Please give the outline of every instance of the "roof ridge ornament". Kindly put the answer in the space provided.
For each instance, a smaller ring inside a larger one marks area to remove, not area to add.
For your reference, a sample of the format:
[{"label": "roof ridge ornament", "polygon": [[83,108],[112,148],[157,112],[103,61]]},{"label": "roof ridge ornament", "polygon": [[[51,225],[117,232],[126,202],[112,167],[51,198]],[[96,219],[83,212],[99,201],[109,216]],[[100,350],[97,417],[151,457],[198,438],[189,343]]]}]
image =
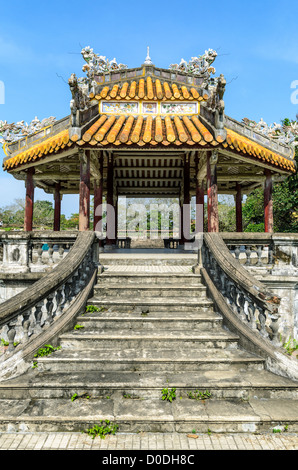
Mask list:
[{"label": "roof ridge ornament", "polygon": [[243,118],[242,121],[245,126],[251,128],[256,131],[265,136],[280,143],[294,147],[298,145],[298,125],[297,121],[287,122],[283,122],[279,124],[275,122],[269,125],[261,118],[259,122],[254,121],[247,118]]},{"label": "roof ridge ornament", "polygon": [[203,55],[196,57],[192,57],[189,63],[182,58],[179,64],[170,64],[169,69],[171,70],[178,71],[198,76],[205,78],[209,78],[212,72],[213,75],[216,70],[213,66],[212,68],[211,65],[215,60],[217,56],[217,52],[212,49],[207,49]]},{"label": "roof ridge ornament", "polygon": [[23,120],[16,123],[9,123],[5,121],[0,120],[0,144],[4,144],[5,142],[10,143],[16,142],[18,140],[28,136],[32,135],[37,132],[44,128],[53,124],[57,119],[51,115],[50,117],[42,119],[41,122],[36,116],[29,124]]},{"label": "roof ridge ornament", "polygon": [[145,60],[144,65],[154,65],[150,57],[149,52],[149,46],[147,46],[147,55]]},{"label": "roof ridge ornament", "polygon": [[87,46],[80,51],[86,63],[82,68],[83,71],[86,72],[87,78],[88,80],[92,80],[95,75],[102,75],[111,71],[119,70],[128,68],[128,66],[119,62],[119,65],[114,57],[111,61],[104,56],[101,56],[93,52],[93,48]]}]

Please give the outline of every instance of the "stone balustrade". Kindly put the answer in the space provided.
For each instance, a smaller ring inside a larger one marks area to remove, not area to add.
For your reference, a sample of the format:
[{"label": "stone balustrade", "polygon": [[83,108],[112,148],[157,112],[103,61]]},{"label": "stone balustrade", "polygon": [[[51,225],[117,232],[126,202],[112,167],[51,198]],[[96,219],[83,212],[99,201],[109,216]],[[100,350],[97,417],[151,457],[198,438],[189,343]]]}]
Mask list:
[{"label": "stone balustrade", "polygon": [[[241,235],[231,234],[205,233],[204,234],[199,254],[200,271],[209,293],[219,311],[223,316],[224,322],[230,330],[238,334],[243,347],[266,358],[268,368],[275,372],[297,379],[298,375],[297,361],[287,357],[281,347],[279,328],[281,315],[279,309],[281,299],[263,283],[250,273],[239,261],[239,257],[235,252],[235,246],[240,246]],[[270,245],[272,235],[264,236],[259,238],[260,246]],[[246,238],[241,245],[244,246],[248,245]],[[245,263],[250,260],[251,256],[246,256]],[[257,264],[262,257],[257,255]]]},{"label": "stone balustrade", "polygon": [[270,272],[270,274],[282,274],[289,275],[298,274],[298,234],[276,233],[220,233],[223,239],[233,256],[248,268],[253,268],[255,272]]},{"label": "stone balustrade", "polygon": [[127,237],[125,238],[117,238],[116,243],[116,247],[118,248],[122,248],[129,249],[131,246],[131,238]]},{"label": "stone balustrade", "polygon": [[55,232],[39,231],[37,232],[0,232],[0,253],[2,250],[2,258],[0,258],[0,268],[2,273],[15,273],[38,272],[45,271],[54,266],[65,257],[71,247],[75,242],[78,232]]},{"label": "stone balustrade", "polygon": [[[92,232],[77,232],[75,241],[70,234],[70,241],[73,245],[64,260],[44,276],[22,292],[0,305],[0,338],[7,342],[8,346],[2,350],[0,357],[1,370],[0,378],[5,379],[22,372],[28,366],[28,358],[33,357],[33,352],[48,342],[55,339],[55,335],[78,313],[86,301],[95,281],[98,264],[98,245],[96,235]],[[25,239],[28,245],[28,239],[20,237],[19,241]]]}]

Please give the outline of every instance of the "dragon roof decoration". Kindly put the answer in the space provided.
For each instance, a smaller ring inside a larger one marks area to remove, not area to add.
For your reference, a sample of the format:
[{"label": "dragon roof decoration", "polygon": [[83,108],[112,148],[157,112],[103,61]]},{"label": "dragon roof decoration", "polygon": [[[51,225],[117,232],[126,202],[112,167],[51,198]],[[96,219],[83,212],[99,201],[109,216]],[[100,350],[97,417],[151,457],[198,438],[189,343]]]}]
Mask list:
[{"label": "dragon roof decoration", "polygon": [[87,77],[87,81],[92,81],[96,75],[101,75],[107,73],[111,71],[127,69],[128,66],[119,62],[119,65],[114,57],[111,61],[104,56],[96,54],[90,46],[87,46],[81,50],[82,56],[86,63],[82,68],[82,71],[86,73]]},{"label": "dragon roof decoration", "polygon": [[217,56],[217,52],[212,49],[207,49],[203,55],[196,57],[192,57],[189,63],[182,58],[179,64],[170,64],[169,69],[194,75],[199,76],[206,78],[210,77],[211,73],[214,74],[216,70],[215,68],[211,66],[215,60]]},{"label": "dragon roof decoration", "polygon": [[29,124],[23,120],[15,123],[7,123],[7,121],[0,121],[0,142],[1,144],[14,142],[22,138],[33,134],[48,126],[52,125],[56,121],[55,117],[51,116],[40,121],[36,116]]},{"label": "dragon roof decoration", "polygon": [[269,125],[261,118],[259,122],[254,121],[247,118],[243,118],[242,121],[246,126],[252,128],[256,131],[272,139],[284,144],[293,146],[294,147],[298,145],[298,122],[286,120],[279,124],[275,122]]}]

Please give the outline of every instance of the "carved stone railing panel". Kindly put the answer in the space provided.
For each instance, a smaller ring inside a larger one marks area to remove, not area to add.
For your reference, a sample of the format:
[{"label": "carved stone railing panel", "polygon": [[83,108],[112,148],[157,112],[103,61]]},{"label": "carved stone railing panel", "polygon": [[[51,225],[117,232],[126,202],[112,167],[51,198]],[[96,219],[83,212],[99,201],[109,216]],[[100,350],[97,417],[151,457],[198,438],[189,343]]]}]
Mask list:
[{"label": "carved stone railing panel", "polygon": [[67,254],[74,243],[78,233],[76,232],[4,232],[0,234],[0,253],[2,248],[3,255],[0,259],[0,265],[2,273],[13,273],[40,272],[48,270],[48,268],[52,268],[60,262]]},{"label": "carved stone railing panel", "polygon": [[271,269],[273,267],[275,259],[274,252],[274,243],[270,234],[253,234],[249,233],[241,234],[229,234],[223,233],[222,237],[234,258],[246,267],[261,268]]},{"label": "carved stone railing panel", "polygon": [[[279,298],[266,290],[265,286],[252,277],[239,262],[237,256],[233,257],[222,238],[219,234],[205,234],[202,249],[202,258],[203,266],[219,291],[223,296],[230,307],[237,316],[253,330],[257,332],[262,336],[270,340],[274,344],[279,345],[278,322],[280,316],[278,312]],[[249,263],[251,253],[247,249],[247,263]]]},{"label": "carved stone railing panel", "polygon": [[63,262],[59,264],[45,276],[23,291],[0,305],[0,338],[8,342],[9,346],[0,355],[0,362],[1,366],[0,378],[6,378],[12,374],[14,369],[13,356],[20,354],[32,340],[37,338],[45,331],[49,330],[58,318],[63,316],[71,306],[75,304],[78,297],[88,284],[98,267],[98,245],[97,240],[93,232],[79,232],[76,241]]},{"label": "carved stone railing panel", "polygon": [[232,255],[238,260],[247,268],[256,270],[256,272],[268,272],[271,274],[298,275],[298,234],[276,233],[221,233],[222,238],[228,247]]}]

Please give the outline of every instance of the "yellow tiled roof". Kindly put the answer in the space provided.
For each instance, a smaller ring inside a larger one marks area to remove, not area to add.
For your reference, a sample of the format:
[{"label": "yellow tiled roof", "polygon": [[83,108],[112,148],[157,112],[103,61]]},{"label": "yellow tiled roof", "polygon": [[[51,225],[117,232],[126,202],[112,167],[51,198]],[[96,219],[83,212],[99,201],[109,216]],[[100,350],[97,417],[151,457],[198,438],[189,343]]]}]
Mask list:
[{"label": "yellow tiled roof", "polygon": [[145,100],[195,100],[202,101],[208,99],[209,95],[203,88],[200,93],[193,87],[188,87],[185,85],[171,83],[157,79],[154,80],[150,77],[137,79],[131,82],[125,82],[121,84],[117,83],[104,86],[98,94],[90,93],[89,96],[90,99],[95,99],[99,101],[103,99],[107,100],[111,99],[122,100],[136,100],[140,99]]},{"label": "yellow tiled roof", "polygon": [[3,170],[9,170],[19,166],[25,163],[33,162],[40,158],[58,151],[66,147],[74,145],[72,141],[70,141],[68,129],[62,131],[54,136],[47,139],[33,146],[28,149],[21,152],[15,156],[8,159],[3,163]]},{"label": "yellow tiled roof", "polygon": [[84,133],[79,141],[77,135],[70,137],[67,129],[29,148],[6,160],[3,165],[4,170],[11,170],[25,164],[47,156],[69,147],[76,145],[82,146],[87,144],[99,148],[109,145],[118,146],[151,146],[155,147],[160,146],[188,146],[192,147],[195,145],[201,148],[208,147],[222,147],[236,152],[253,160],[271,164],[277,168],[292,172],[296,172],[295,161],[286,158],[268,149],[254,141],[226,128],[227,134],[224,142],[220,136],[216,138],[205,126],[197,115],[174,115],[167,115],[163,118],[158,115],[154,117],[149,115],[146,118],[142,115],[135,116],[131,115],[108,115],[102,114]]},{"label": "yellow tiled roof", "polygon": [[294,160],[290,160],[272,151],[253,141],[248,138],[241,135],[227,128],[227,133],[226,142],[222,144],[225,148],[229,148],[235,150],[240,153],[251,156],[263,161],[265,163],[269,163],[274,165],[280,168],[294,172],[296,171],[295,162]]},{"label": "yellow tiled roof", "polygon": [[130,145],[135,144],[139,146],[143,146],[147,144],[154,145],[160,144],[166,146],[173,144],[179,146],[183,144],[190,145],[198,144],[203,146],[210,142],[213,145],[218,145],[223,139],[216,140],[210,132],[195,115],[189,116],[172,116],[168,115],[163,119],[159,116],[153,117],[149,115],[145,119],[143,115],[136,116],[118,115],[107,116],[103,114],[83,135],[81,140],[77,142],[80,146],[86,143],[93,145],[104,145],[113,144],[118,146],[122,144]]}]

